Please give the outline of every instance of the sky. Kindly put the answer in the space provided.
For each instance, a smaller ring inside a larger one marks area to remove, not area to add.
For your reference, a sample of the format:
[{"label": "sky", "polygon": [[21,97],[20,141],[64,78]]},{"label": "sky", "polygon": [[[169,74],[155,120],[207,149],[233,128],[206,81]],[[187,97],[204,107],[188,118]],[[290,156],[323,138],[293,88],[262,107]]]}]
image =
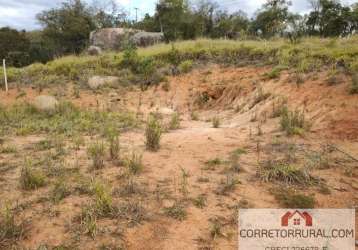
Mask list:
[{"label": "sky", "polygon": [[[63,0],[0,0],[0,27],[9,26],[18,29],[34,30],[41,27],[36,20],[36,14],[44,10],[59,6]],[[132,19],[135,19],[135,8],[138,8],[138,16],[139,18],[143,17],[145,13],[153,14],[157,0],[115,0],[117,4],[126,9]],[[230,11],[241,10],[245,11],[250,17],[259,8],[261,7],[265,0],[217,0],[217,1],[221,7]],[[305,13],[309,12],[309,5],[307,0],[292,0],[291,12]],[[358,0],[340,0],[344,4],[351,4],[358,1]],[[95,0],[84,0],[89,3]],[[106,0],[96,0],[100,2],[106,2]]]}]

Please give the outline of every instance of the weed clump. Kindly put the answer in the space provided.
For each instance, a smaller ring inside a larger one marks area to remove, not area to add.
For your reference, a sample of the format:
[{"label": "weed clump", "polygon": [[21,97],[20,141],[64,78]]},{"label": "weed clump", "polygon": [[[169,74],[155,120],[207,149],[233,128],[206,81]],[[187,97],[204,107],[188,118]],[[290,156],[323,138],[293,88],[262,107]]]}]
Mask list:
[{"label": "weed clump", "polygon": [[111,160],[118,160],[120,156],[120,147],[119,136],[117,132],[113,129],[111,129],[111,128],[107,130],[106,135],[109,146],[109,152]]},{"label": "weed clump", "polygon": [[9,241],[14,241],[14,242],[21,239],[24,234],[25,229],[23,223],[18,224],[15,220],[15,216],[13,211],[11,210],[9,206],[5,206],[3,210],[0,215],[0,248],[7,249],[6,244],[12,243]]},{"label": "weed clump", "polygon": [[45,186],[45,178],[43,174],[38,170],[33,169],[32,164],[30,160],[26,160],[24,165],[21,170],[20,179],[19,178],[21,188],[25,190],[32,190]]},{"label": "weed clump", "polygon": [[156,118],[152,116],[150,116],[147,122],[145,134],[146,138],[146,148],[151,151],[158,151],[160,147],[160,141],[162,133],[162,128],[159,120]]},{"label": "weed clump", "polygon": [[164,213],[168,216],[180,221],[182,221],[187,218],[187,213],[184,206],[179,202],[175,202],[172,206],[165,208],[164,209]]},{"label": "weed clump", "polygon": [[198,208],[202,209],[206,206],[207,202],[207,200],[205,196],[204,195],[200,195],[198,196],[192,200],[194,206]]},{"label": "weed clump", "polygon": [[301,135],[303,134],[305,130],[309,129],[309,125],[306,121],[305,119],[305,115],[303,111],[301,112],[298,110],[293,111],[289,111],[287,107],[284,107],[281,112],[281,119],[280,121],[281,129],[287,133],[287,135]]},{"label": "weed clump", "polygon": [[193,61],[191,60],[186,60],[182,62],[181,62],[178,67],[179,67],[179,71],[182,73],[187,73],[191,71],[193,67]]},{"label": "weed clump", "polygon": [[292,189],[282,188],[272,189],[271,191],[279,203],[286,208],[296,208],[307,209],[314,208],[316,202],[314,197],[313,196],[309,196],[295,192],[296,191]]},{"label": "weed clump", "polygon": [[69,195],[70,195],[70,190],[68,186],[64,180],[60,180],[56,182],[53,189],[51,193],[51,198],[54,203],[57,203]]},{"label": "weed clump", "polygon": [[100,169],[104,167],[105,148],[103,143],[101,142],[95,142],[88,147],[87,152],[88,156],[92,159],[92,165],[94,169]]},{"label": "weed clump", "polygon": [[314,179],[308,172],[298,168],[296,166],[288,164],[282,161],[270,161],[260,164],[259,173],[258,173],[262,181],[269,182],[276,181],[283,182],[287,184],[297,184],[306,185],[311,184]]},{"label": "weed clump", "polygon": [[142,159],[142,155],[134,152],[133,151],[131,155],[126,161],[126,165],[128,169],[129,173],[135,175],[141,172],[143,168]]}]

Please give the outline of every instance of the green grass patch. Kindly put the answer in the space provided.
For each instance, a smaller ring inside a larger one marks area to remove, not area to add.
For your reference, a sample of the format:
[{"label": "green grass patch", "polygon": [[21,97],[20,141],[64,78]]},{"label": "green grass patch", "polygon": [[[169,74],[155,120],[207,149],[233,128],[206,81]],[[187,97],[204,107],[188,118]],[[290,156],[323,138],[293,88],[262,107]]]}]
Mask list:
[{"label": "green grass patch", "polygon": [[21,103],[8,107],[4,107],[0,106],[0,135],[10,134],[21,135],[26,135],[42,133],[52,133],[62,134],[70,137],[82,133],[89,135],[104,134],[103,124],[106,124],[110,122],[115,125],[118,130],[137,126],[138,124],[134,114],[130,113],[106,112],[91,110],[82,110],[76,107],[72,104],[68,102],[62,102],[58,107],[55,113],[50,115],[36,110],[31,104],[25,103]]}]

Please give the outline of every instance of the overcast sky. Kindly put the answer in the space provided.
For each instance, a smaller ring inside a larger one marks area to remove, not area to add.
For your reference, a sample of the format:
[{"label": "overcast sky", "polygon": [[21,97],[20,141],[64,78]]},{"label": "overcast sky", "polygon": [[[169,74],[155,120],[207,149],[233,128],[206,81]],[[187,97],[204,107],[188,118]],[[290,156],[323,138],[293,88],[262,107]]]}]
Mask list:
[{"label": "overcast sky", "polygon": [[[64,0],[0,0],[0,27],[8,26],[20,29],[32,30],[40,27],[36,20],[36,14],[44,10],[58,6]],[[230,11],[242,9],[244,11],[250,16],[266,1],[264,0],[217,0],[220,6]],[[153,13],[157,0],[114,0],[120,5],[124,7],[130,14],[133,19],[135,16],[135,12],[134,8],[139,7],[138,15],[141,17],[146,13]],[[307,0],[292,0],[291,10],[295,12],[304,13],[309,11],[309,6]],[[342,4],[351,4],[358,1],[358,0],[342,0]],[[91,4],[93,0],[84,0]],[[96,0],[100,2],[102,0]]]}]

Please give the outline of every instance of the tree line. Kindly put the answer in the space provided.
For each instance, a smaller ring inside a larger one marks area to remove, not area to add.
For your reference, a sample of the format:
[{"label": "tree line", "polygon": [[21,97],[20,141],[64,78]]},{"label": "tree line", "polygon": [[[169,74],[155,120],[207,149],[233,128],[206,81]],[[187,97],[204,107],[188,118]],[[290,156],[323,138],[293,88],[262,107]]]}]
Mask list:
[{"label": "tree line", "polygon": [[68,54],[80,54],[88,45],[90,32],[96,29],[112,27],[122,27],[138,29],[153,32],[163,32],[167,42],[182,39],[193,39],[200,37],[236,39],[267,39],[278,36],[285,36],[293,42],[298,42],[300,37],[305,36],[336,37],[343,37],[356,33],[358,29],[358,2],[350,6],[345,6],[338,0],[308,0],[312,10],[306,15],[289,12],[290,0],[268,0],[250,19],[244,11],[229,12],[225,10],[214,0],[198,0],[190,2],[186,0],[161,0],[157,3],[154,15],[147,14],[138,23],[130,19],[128,13],[123,9],[118,7],[113,0],[96,1],[91,5],[87,5],[83,0],[67,0],[58,7],[38,13],[37,20],[43,26],[41,30],[28,32],[16,30],[8,27],[0,28],[0,58],[5,58],[11,66],[20,67],[36,62],[44,63],[56,57]]}]

